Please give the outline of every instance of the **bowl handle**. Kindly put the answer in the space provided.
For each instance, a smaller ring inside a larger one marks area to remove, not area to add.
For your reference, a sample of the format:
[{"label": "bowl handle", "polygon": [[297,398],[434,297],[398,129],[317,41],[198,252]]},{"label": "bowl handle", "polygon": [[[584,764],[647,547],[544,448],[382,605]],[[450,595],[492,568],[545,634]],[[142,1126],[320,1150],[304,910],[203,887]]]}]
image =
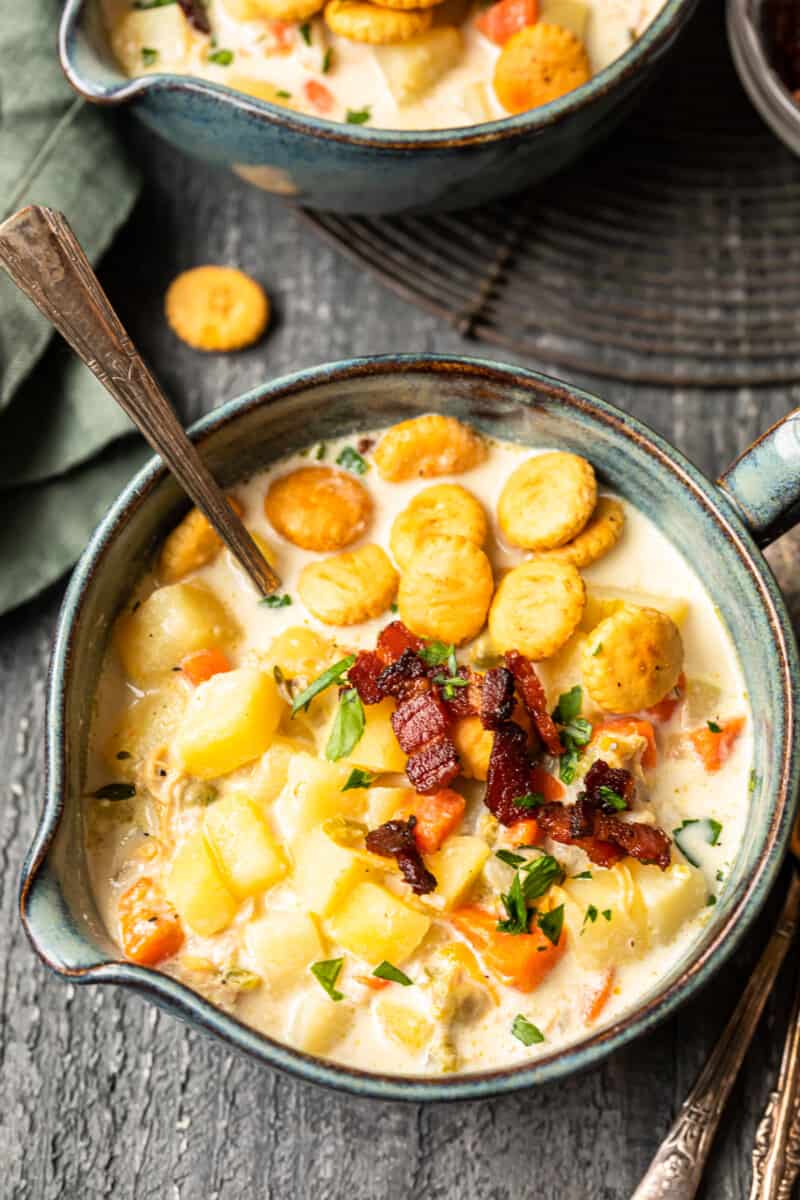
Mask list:
[{"label": "bowl handle", "polygon": [[800,409],[795,409],[770,428],[747,449],[718,480],[718,484],[732,502],[759,545],[765,547],[800,521]]}]

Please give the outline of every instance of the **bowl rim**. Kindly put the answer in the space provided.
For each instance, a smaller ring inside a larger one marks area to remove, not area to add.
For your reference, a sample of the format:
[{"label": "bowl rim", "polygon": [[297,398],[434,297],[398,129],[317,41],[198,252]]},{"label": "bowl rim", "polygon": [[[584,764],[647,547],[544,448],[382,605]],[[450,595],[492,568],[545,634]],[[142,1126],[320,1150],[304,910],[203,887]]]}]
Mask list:
[{"label": "bowl rim", "polygon": [[82,75],[75,64],[73,52],[82,13],[89,0],[67,0],[61,18],[58,37],[59,59],[71,87],[90,102],[105,105],[118,105],[139,99],[151,93],[180,91],[215,99],[267,124],[330,141],[382,150],[398,149],[407,150],[445,149],[488,144],[519,135],[537,132],[564,120],[636,74],[651,58],[658,58],[694,10],[699,0],[667,0],[639,38],[621,55],[583,85],[555,101],[528,112],[473,125],[437,130],[385,130],[362,125],[351,125],[290,110],[246,95],[225,86],[193,77],[159,72],[135,78],[110,88]]},{"label": "bowl rim", "polygon": [[765,560],[726,496],[676,449],[638,420],[578,387],[525,368],[471,357],[429,354],[389,354],[344,360],[303,369],[257,387],[229,401],[193,425],[189,431],[196,444],[255,409],[285,400],[319,385],[400,373],[472,376],[500,389],[516,386],[531,393],[520,402],[535,405],[542,395],[571,411],[589,415],[668,469],[718,527],[746,570],[772,632],[781,667],[783,739],[775,798],[759,857],[750,875],[738,883],[736,896],[713,938],[670,984],[606,1028],[529,1063],[449,1077],[398,1076],[367,1072],[306,1054],[253,1029],[212,1005],[185,985],[154,969],[112,958],[72,969],[54,960],[38,940],[27,911],[34,885],[55,840],[65,808],[67,736],[64,707],[73,657],[73,640],[87,592],[102,568],[108,545],[168,473],[158,458],[152,458],[134,476],[95,531],[70,580],[60,612],[50,664],[47,711],[46,798],[35,836],[23,868],[19,896],[20,918],[37,954],[51,969],[77,983],[120,984],[142,992],[183,1019],[218,1036],[226,1044],[307,1081],[365,1097],[409,1101],[481,1099],[539,1085],[590,1068],[614,1050],[653,1028],[690,998],[729,957],[760,910],[780,870],[791,830],[800,774],[800,718],[794,681],[800,677],[797,648],[786,606]]},{"label": "bowl rim", "polygon": [[800,109],[779,76],[768,54],[764,33],[760,27],[763,7],[763,0],[727,0],[726,25],[729,45],[739,77],[754,106],[764,121],[794,154],[800,154]]}]

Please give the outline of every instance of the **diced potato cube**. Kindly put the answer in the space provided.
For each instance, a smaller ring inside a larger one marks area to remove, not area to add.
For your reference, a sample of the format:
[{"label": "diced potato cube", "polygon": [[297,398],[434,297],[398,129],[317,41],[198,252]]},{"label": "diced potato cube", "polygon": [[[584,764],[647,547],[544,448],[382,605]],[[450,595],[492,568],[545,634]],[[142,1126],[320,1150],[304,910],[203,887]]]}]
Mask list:
[{"label": "diced potato cube", "polygon": [[613,869],[605,869],[591,865],[591,879],[571,878],[564,883],[563,890],[570,902],[565,906],[565,921],[570,931],[570,943],[579,961],[587,967],[605,967],[617,962],[641,956],[648,946],[647,913],[642,895],[626,864],[617,864]]},{"label": "diced potato cube", "polygon": [[413,789],[399,787],[395,788],[371,787],[367,794],[367,821],[369,828],[373,829],[393,818],[398,811],[410,802],[415,794]]},{"label": "diced potato cube", "polygon": [[353,1022],[354,1014],[352,1006],[344,1001],[334,1002],[320,989],[302,995],[294,1010],[290,1025],[289,1038],[292,1044],[307,1053],[325,1056],[348,1032]]},{"label": "diced potato cube", "polygon": [[442,898],[445,908],[452,908],[463,902],[467,894],[477,880],[489,855],[489,848],[482,838],[470,835],[456,835],[447,839],[439,851],[425,857],[426,864],[437,880],[437,887],[432,896]]},{"label": "diced potato cube", "polygon": [[233,795],[218,800],[207,810],[204,823],[207,837],[221,868],[223,876],[234,894],[241,900],[267,889],[287,872],[287,863],[257,808],[248,799]]},{"label": "diced potato cube", "polygon": [[103,757],[117,778],[124,780],[132,780],[146,755],[158,745],[170,743],[183,715],[190,694],[188,686],[182,678],[176,675],[165,681],[159,688],[135,701],[125,712],[121,721],[103,746]]},{"label": "diced potato cube", "polygon": [[175,856],[167,879],[166,894],[184,923],[200,936],[208,937],[226,928],[236,914],[237,902],[223,880],[202,831],[198,830],[188,837]]},{"label": "diced potato cube", "polygon": [[277,991],[292,987],[304,978],[311,964],[324,958],[324,946],[315,922],[307,913],[296,911],[272,911],[267,915],[248,924],[245,931],[245,944],[248,955],[255,969],[267,982],[272,989]]},{"label": "diced potato cube", "polygon": [[463,38],[459,30],[453,27],[442,26],[430,29],[400,43],[374,47],[375,53],[395,100],[401,105],[415,101],[434,86],[444,74],[457,64],[463,53]]},{"label": "diced potato cube", "polygon": [[694,917],[707,901],[708,889],[703,872],[685,863],[673,863],[665,872],[656,866],[632,862],[629,869],[642,895],[646,909],[651,940],[658,943],[665,943],[671,940],[685,922]]},{"label": "diced potato cube", "polygon": [[337,844],[320,829],[313,829],[297,842],[295,857],[294,882],[300,900],[306,908],[322,917],[327,916],[344,898],[349,891],[368,876],[369,871],[364,861],[351,851]]},{"label": "diced potato cube", "polygon": [[291,844],[332,817],[340,815],[353,818],[363,815],[365,800],[365,789],[342,790],[352,767],[316,758],[309,754],[297,754],[290,762],[287,782],[274,807],[274,814],[284,839]]},{"label": "diced potato cube", "polygon": [[303,626],[291,626],[275,637],[266,651],[265,660],[270,669],[277,665],[287,680],[298,678],[309,682],[323,672],[335,659],[335,647],[332,641],[313,629]]},{"label": "diced potato cube", "polygon": [[351,891],[330,919],[329,925],[334,938],[343,948],[375,966],[385,959],[397,966],[411,955],[425,936],[430,926],[430,919],[405,904],[386,889],[372,882],[363,882]]},{"label": "diced potato cube", "polygon": [[[181,8],[177,4],[138,10],[129,10],[116,25],[112,31],[110,40],[113,53],[126,73],[131,76],[140,75],[148,67],[155,71],[168,72],[182,69],[190,46],[190,28]],[[145,53],[145,50],[155,52],[155,56]]]},{"label": "diced potato cube", "polygon": [[262,808],[267,809],[277,799],[287,782],[291,760],[297,754],[306,752],[302,744],[293,740],[277,736],[265,753],[251,768],[248,776],[236,784],[236,790],[246,795]]},{"label": "diced potato cube", "polygon": [[653,608],[668,615],[680,627],[684,624],[689,612],[689,603],[685,598],[652,594],[617,588],[593,586],[587,589],[586,604],[579,627],[583,632],[590,632],[603,620],[617,612],[625,605]]},{"label": "diced potato cube", "polygon": [[388,1036],[413,1053],[417,1053],[425,1047],[433,1036],[434,1024],[417,1009],[407,1004],[381,997],[374,1005],[375,1016],[382,1031]]},{"label": "diced potato cube", "polygon": [[[396,707],[394,699],[388,698],[375,705],[365,705],[365,730],[350,755],[339,761],[377,774],[386,773],[402,773],[405,769],[407,759],[396,738],[391,725],[391,717]],[[327,743],[327,731],[323,742]]]},{"label": "diced potato cube", "polygon": [[190,699],[176,738],[175,748],[179,760],[188,773],[202,779],[214,778],[233,771],[263,754],[270,744],[277,729],[285,703],[272,676],[253,668],[240,669],[216,675],[196,688]]},{"label": "diced potato cube", "polygon": [[686,686],[687,717],[691,724],[698,724],[702,721],[719,715],[719,706],[722,693],[720,687],[708,680],[700,678],[688,678]]},{"label": "diced potato cube", "polygon": [[545,23],[557,25],[576,35],[580,40],[584,40],[589,12],[588,6],[580,0],[541,0],[541,6],[539,20]]},{"label": "diced potato cube", "polygon": [[133,613],[123,616],[117,623],[114,640],[125,673],[137,685],[146,686],[179,665],[182,658],[195,651],[213,647],[223,649],[237,638],[239,631],[236,623],[213,592],[205,586],[195,583],[181,583],[157,589]]}]

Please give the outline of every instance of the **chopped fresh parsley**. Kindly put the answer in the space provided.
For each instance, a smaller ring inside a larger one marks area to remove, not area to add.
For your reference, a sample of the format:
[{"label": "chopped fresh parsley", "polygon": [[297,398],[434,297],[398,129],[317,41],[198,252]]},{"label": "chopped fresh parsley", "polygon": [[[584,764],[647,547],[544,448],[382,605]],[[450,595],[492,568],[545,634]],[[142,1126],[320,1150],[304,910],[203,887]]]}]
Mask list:
[{"label": "chopped fresh parsley", "polygon": [[591,870],[586,870],[573,877],[575,879],[591,879],[593,878]]},{"label": "chopped fresh parsley", "polygon": [[559,776],[562,782],[568,785],[574,782],[577,771],[579,749],[587,744],[592,736],[592,725],[579,715],[582,707],[582,688],[576,684],[570,691],[561,695],[552,717],[561,727],[559,731],[564,751],[559,760]]},{"label": "chopped fresh parsley", "polygon": [[507,917],[497,923],[498,931],[514,934],[520,934],[529,932],[531,914],[528,909],[529,904],[547,891],[553,883],[560,880],[562,872],[557,860],[546,853],[521,865],[517,871],[507,894],[501,894],[501,900]]},{"label": "chopped fresh parsley", "polygon": [[531,809],[541,806],[545,803],[545,798],[543,794],[538,792],[526,793],[513,799],[512,803],[517,806],[522,808]]},{"label": "chopped fresh parsley", "polygon": [[142,61],[144,66],[152,66],[158,61],[158,52],[156,49],[148,47],[143,47],[141,50]]},{"label": "chopped fresh parsley", "polygon": [[606,921],[610,922],[612,918],[612,909],[607,909],[602,911],[601,915],[603,916]]},{"label": "chopped fresh parsley", "polygon": [[393,601],[390,605],[390,611],[395,614],[399,611],[399,607],[397,603]]},{"label": "chopped fresh parsley", "polygon": [[545,1041],[544,1036],[536,1026],[521,1014],[518,1014],[514,1019],[511,1029],[512,1035],[524,1045],[528,1046],[541,1043]]},{"label": "chopped fresh parsley", "polygon": [[755,790],[758,784],[758,776],[754,768],[750,770],[748,782],[748,791],[751,795]]},{"label": "chopped fresh parsley", "polygon": [[291,715],[295,716],[300,710],[307,710],[310,703],[316,696],[328,687],[339,680],[355,662],[356,655],[350,655],[334,664],[319,676],[302,692],[296,697],[292,705]]},{"label": "chopped fresh parsley", "polygon": [[721,868],[716,871],[715,878],[717,882],[722,882],[724,879],[724,873]]},{"label": "chopped fresh parsley", "polygon": [[[291,92],[284,89],[281,89],[276,92],[276,96],[280,98],[287,99],[291,98]],[[318,449],[316,455],[316,459],[319,460],[324,457],[325,448],[323,443]]]},{"label": "chopped fresh parsley", "polygon": [[312,42],[312,34],[310,22],[307,21],[299,26],[299,32],[303,40],[307,46],[311,46]]},{"label": "chopped fresh parsley", "polygon": [[564,917],[564,905],[562,904],[550,912],[538,914],[537,919],[538,927],[548,940],[554,945],[558,944],[562,932]]},{"label": "chopped fresh parsley", "polygon": [[351,752],[362,737],[365,726],[365,710],[356,689],[349,688],[341,693],[338,706],[325,751],[326,758],[331,761],[337,761]]},{"label": "chopped fresh parsley", "polygon": [[348,109],[346,115],[346,121],[348,124],[361,125],[367,123],[371,118],[371,110],[370,106],[366,106],[361,110],[356,110]]},{"label": "chopped fresh parsley", "polygon": [[312,964],[310,968],[311,972],[332,1000],[338,1002],[344,998],[343,993],[336,990],[335,985],[344,963],[344,958],[321,961]]},{"label": "chopped fresh parsley", "polygon": [[93,793],[94,798],[115,801],[130,799],[136,795],[136,788],[134,784],[118,782],[106,784]]},{"label": "chopped fresh parsley", "polygon": [[177,2],[177,0],[134,0],[133,8],[137,10],[147,10],[162,7]]},{"label": "chopped fresh parsley", "polygon": [[508,893],[501,895],[501,901],[506,913],[506,918],[498,922],[496,927],[498,931],[516,935],[528,933],[530,922],[530,914],[523,890],[521,875],[518,871],[515,875]]},{"label": "chopped fresh parsley", "polygon": [[374,781],[376,776],[369,772],[355,767],[351,772],[341,790],[344,791],[356,789],[368,788]]},{"label": "chopped fresh parsley", "polygon": [[708,720],[707,725],[708,729],[714,734],[720,734],[722,731],[721,727],[715,721]]},{"label": "chopped fresh parsley", "polygon": [[418,653],[423,662],[429,666],[437,666],[447,661],[451,654],[454,654],[454,646],[438,641],[431,641],[426,643]]},{"label": "chopped fresh parsley", "polygon": [[322,74],[327,74],[330,70],[332,65],[333,53],[332,47],[326,48],[326,50],[322,60],[321,68]]},{"label": "chopped fresh parsley", "polygon": [[700,835],[707,844],[713,846],[717,844],[722,830],[722,824],[714,818],[704,818],[700,819],[684,819],[680,827],[673,830],[673,840],[689,863],[696,867],[701,867],[700,863],[691,844],[691,836],[687,837],[685,832],[696,827],[695,832]]},{"label": "chopped fresh parsley", "polygon": [[713,894],[708,894],[706,902],[706,906],[715,906],[717,897]]},{"label": "chopped fresh parsley", "polygon": [[354,447],[346,446],[341,451],[335,460],[338,465],[359,475],[365,475],[369,468],[369,465],[363,457]]},{"label": "chopped fresh parsley", "polygon": [[[315,458],[317,461],[321,461],[325,458],[327,451],[326,443],[320,441],[315,453]],[[287,98],[290,96],[290,92],[281,91],[277,94]]]},{"label": "chopped fresh parsley", "polygon": [[220,49],[212,51],[208,56],[208,61],[221,66],[228,66],[234,61],[234,52],[228,49]]},{"label": "chopped fresh parsley", "polygon": [[558,724],[567,725],[580,715],[582,707],[582,689],[580,685],[575,685],[569,692],[561,694],[557,705],[553,713],[553,718]]},{"label": "chopped fresh parsley", "polygon": [[373,976],[382,979],[398,983],[405,987],[412,986],[414,981],[399,969],[389,962],[385,960],[373,971]]},{"label": "chopped fresh parsley", "polygon": [[282,608],[292,605],[292,598],[287,594],[274,594],[263,598],[258,602],[263,606],[271,608]]},{"label": "chopped fresh parsley", "polygon": [[500,849],[495,852],[495,856],[501,861],[507,865],[515,869],[521,866],[527,861],[524,856],[515,853],[506,849]]},{"label": "chopped fresh parsley", "polygon": [[583,924],[596,922],[598,915],[598,910],[595,905],[591,904],[587,908],[584,917]]},{"label": "chopped fresh parsley", "polygon": [[601,785],[597,790],[598,795],[603,804],[616,811],[622,811],[627,809],[628,805],[624,798],[617,792],[613,789],[605,785]]}]

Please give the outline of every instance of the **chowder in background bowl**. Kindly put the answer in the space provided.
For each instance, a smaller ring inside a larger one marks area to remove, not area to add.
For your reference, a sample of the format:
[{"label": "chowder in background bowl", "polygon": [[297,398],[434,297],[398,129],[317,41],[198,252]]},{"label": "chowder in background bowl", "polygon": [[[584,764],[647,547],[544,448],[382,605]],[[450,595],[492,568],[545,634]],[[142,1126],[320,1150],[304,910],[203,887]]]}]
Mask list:
[{"label": "chowder in background bowl", "polygon": [[797,413],[783,421],[735,465],[717,489],[662,440],[600,400],[530,372],[471,360],[391,357],[318,368],[269,385],[223,407],[194,431],[211,469],[230,488],[307,446],[310,438],[329,443],[428,412],[440,412],[462,420],[482,433],[532,449],[551,448],[592,457],[602,487],[638,508],[686,561],[703,564],[703,584],[738,654],[751,716],[752,743],[740,743],[745,758],[752,747],[752,774],[741,816],[747,832],[716,902],[697,931],[627,1011],[616,1012],[605,1028],[585,1030],[570,1046],[539,1047],[534,1054],[448,1076],[380,1074],[313,1056],[245,1025],[164,972],[121,959],[93,896],[82,816],[92,717],[84,698],[95,690],[114,624],[151,563],[154,550],[186,509],[178,488],[156,462],[140,473],[103,523],[76,572],[66,598],[54,653],[49,712],[48,793],[43,819],[25,869],[21,900],[23,920],[39,953],[56,970],[79,982],[116,982],[145,992],[159,1003],[266,1062],[363,1095],[405,1099],[476,1098],[544,1082],[588,1066],[668,1014],[714,972],[754,918],[776,876],[789,835],[797,786],[797,655],[785,608],[741,514],[762,544],[789,523],[799,497]]},{"label": "chowder in background bowl", "polygon": [[[464,208],[519,189],[556,172],[613,129],[626,112],[688,21],[697,0],[667,0],[634,43],[606,66],[621,44],[595,48],[597,74],[585,84],[534,110],[500,118],[489,95],[488,110],[471,118],[478,123],[440,129],[376,129],[366,122],[367,99],[343,89],[331,114],[339,120],[286,108],[287,97],[274,96],[278,104],[234,91],[222,84],[238,66],[235,57],[224,67],[226,46],[210,49],[218,61],[205,64],[214,80],[161,70],[129,79],[113,55],[98,0],[67,0],[60,28],[60,61],[73,87],[92,102],[127,106],[174,145],[209,162],[230,167],[256,185],[310,207],[339,212],[387,213]],[[324,50],[314,59],[313,35],[297,52],[316,62],[324,79]],[[381,121],[394,122],[389,99],[384,111],[376,98],[375,111]],[[370,65],[377,98],[382,87],[377,66]],[[275,91],[292,91],[276,76]],[[137,55],[157,47],[136,45]],[[349,109],[355,120],[341,122]]]}]

